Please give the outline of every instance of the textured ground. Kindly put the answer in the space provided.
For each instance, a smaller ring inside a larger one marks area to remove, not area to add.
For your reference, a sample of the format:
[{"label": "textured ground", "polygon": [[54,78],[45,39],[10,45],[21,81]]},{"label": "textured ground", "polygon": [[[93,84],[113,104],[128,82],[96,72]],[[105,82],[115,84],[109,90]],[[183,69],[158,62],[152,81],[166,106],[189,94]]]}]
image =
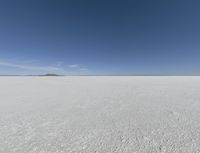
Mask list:
[{"label": "textured ground", "polygon": [[0,77],[0,153],[165,153],[200,153],[200,77],[149,77],[144,77]]}]

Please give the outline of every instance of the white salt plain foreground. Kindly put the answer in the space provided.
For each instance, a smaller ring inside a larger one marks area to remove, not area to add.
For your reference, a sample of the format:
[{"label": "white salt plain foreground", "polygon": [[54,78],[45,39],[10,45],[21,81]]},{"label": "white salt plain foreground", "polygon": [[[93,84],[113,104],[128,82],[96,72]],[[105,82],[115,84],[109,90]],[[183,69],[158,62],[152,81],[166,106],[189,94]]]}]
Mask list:
[{"label": "white salt plain foreground", "polygon": [[200,153],[200,77],[177,77],[167,76],[153,77],[147,76],[139,77],[113,77],[115,76],[105,77],[100,77],[0,77],[0,153],[165,153]]}]

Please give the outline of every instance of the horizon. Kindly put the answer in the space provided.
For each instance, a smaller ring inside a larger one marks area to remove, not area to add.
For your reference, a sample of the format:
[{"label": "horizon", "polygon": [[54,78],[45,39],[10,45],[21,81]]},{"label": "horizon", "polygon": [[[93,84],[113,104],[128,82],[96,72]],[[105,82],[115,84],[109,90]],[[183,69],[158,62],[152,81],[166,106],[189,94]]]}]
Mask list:
[{"label": "horizon", "polygon": [[154,0],[150,1],[128,0],[109,0],[95,1],[89,0],[83,1],[79,0],[75,1],[51,0],[22,0],[16,1],[14,0],[0,1],[0,17],[1,21],[0,26],[0,75],[42,75],[50,73],[61,75],[86,75],[90,76],[112,75],[135,76],[139,75],[144,76],[164,75],[173,76],[196,76],[200,75],[200,43],[200,23],[199,19],[200,15],[200,2],[195,0],[191,1],[172,0],[164,1]]}]

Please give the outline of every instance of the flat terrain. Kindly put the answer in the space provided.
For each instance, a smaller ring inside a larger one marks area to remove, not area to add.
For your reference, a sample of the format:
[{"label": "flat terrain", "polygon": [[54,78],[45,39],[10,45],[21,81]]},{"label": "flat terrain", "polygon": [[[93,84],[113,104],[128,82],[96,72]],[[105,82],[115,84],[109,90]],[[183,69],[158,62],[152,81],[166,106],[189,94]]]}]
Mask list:
[{"label": "flat terrain", "polygon": [[99,77],[0,77],[0,153],[165,153],[200,153],[200,77],[177,77],[167,76],[153,77],[147,76],[139,77],[104,77]]}]

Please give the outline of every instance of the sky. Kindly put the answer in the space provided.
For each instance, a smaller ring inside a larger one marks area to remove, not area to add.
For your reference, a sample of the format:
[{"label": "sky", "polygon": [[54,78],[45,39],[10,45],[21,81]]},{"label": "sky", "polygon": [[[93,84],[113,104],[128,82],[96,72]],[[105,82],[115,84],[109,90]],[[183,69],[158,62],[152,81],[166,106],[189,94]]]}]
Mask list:
[{"label": "sky", "polygon": [[84,74],[95,75],[152,75],[156,74],[160,75],[200,75],[200,0],[16,0],[0,0],[0,74],[40,74],[51,73],[71,75],[80,75]]}]

